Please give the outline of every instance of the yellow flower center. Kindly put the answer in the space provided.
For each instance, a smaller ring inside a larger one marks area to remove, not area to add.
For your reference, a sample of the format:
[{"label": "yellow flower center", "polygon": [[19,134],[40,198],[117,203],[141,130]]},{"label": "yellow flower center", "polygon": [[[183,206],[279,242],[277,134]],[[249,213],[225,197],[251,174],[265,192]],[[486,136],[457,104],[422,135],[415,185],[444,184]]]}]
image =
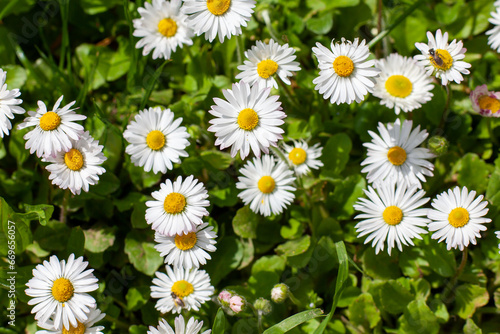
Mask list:
[{"label": "yellow flower center", "polygon": [[390,207],[386,207],[382,214],[383,216],[384,221],[389,225],[396,225],[400,223],[402,221],[403,217],[403,213],[401,209],[396,206],[388,206]]},{"label": "yellow flower center", "polygon": [[167,213],[172,214],[178,214],[182,212],[185,208],[186,206],[186,201],[185,197],[181,194],[179,193],[173,192],[169,194],[165,197],[164,204],[164,209]]},{"label": "yellow flower center", "polygon": [[175,35],[177,30],[177,25],[175,21],[169,18],[163,18],[158,24],[158,29],[160,33],[166,37],[171,37]]},{"label": "yellow flower center", "polygon": [[189,232],[188,234],[178,235],[176,235],[175,240],[175,244],[178,249],[183,250],[188,250],[192,248],[196,245],[197,241],[197,237],[195,232]]},{"label": "yellow flower center", "polygon": [[412,91],[412,84],[410,80],[406,77],[402,75],[392,75],[386,80],[385,87],[388,93],[395,97],[404,98],[410,95]]},{"label": "yellow flower center", "polygon": [[306,151],[304,149],[300,148],[293,148],[290,152],[288,157],[292,162],[293,164],[298,165],[302,164],[306,161],[307,155]]},{"label": "yellow flower center", "polygon": [[430,61],[431,61],[432,65],[438,69],[445,71],[449,70],[452,66],[453,62],[453,59],[447,50],[441,49],[436,49],[435,52],[435,57],[440,59],[442,61],[436,62],[436,59],[432,56],[429,57]]},{"label": "yellow flower center", "polygon": [[449,224],[456,228],[462,227],[466,225],[468,223],[469,219],[469,214],[467,210],[463,208],[459,207],[454,209],[450,212],[450,213],[448,217]]},{"label": "yellow flower center", "polygon": [[68,279],[64,278],[58,278],[58,279],[54,281],[52,288],[52,294],[54,298],[55,299],[60,302],[63,303],[71,299],[74,293],[74,288],[72,284]]},{"label": "yellow flower center", "polygon": [[64,161],[67,167],[72,170],[74,171],[78,171],[79,170],[83,167],[84,163],[84,159],[82,153],[77,149],[72,148],[64,156]]},{"label": "yellow flower center", "polygon": [[339,56],[334,60],[333,65],[334,70],[338,76],[343,77],[347,77],[351,75],[354,70],[354,66],[353,62],[349,57],[345,56]]},{"label": "yellow flower center", "polygon": [[481,96],[478,100],[479,107],[484,110],[489,110],[493,113],[495,113],[499,111],[500,107],[500,101],[497,99],[484,95],[486,96]]},{"label": "yellow flower center", "polygon": [[406,160],[407,157],[406,152],[404,149],[398,146],[393,146],[395,147],[390,148],[387,154],[387,157],[389,161],[390,162],[394,165],[399,166],[403,164]]},{"label": "yellow flower center", "polygon": [[207,0],[207,7],[210,12],[215,15],[218,16],[222,15],[227,12],[231,4],[231,0]]},{"label": "yellow flower center", "polygon": [[268,59],[266,60],[262,60],[257,66],[257,71],[260,77],[264,79],[268,79],[271,75],[275,74],[278,69],[278,65],[275,61]]},{"label": "yellow flower center", "polygon": [[181,298],[183,298],[189,295],[194,292],[194,288],[192,284],[184,280],[179,280],[181,281],[176,281],[172,286],[171,291],[177,296]]},{"label": "yellow flower center", "polygon": [[60,116],[56,113],[52,111],[49,111],[44,114],[40,119],[40,123],[39,124],[41,128],[45,131],[50,131],[55,129],[60,125],[61,121],[61,120]]},{"label": "yellow flower center", "polygon": [[147,135],[146,142],[148,147],[156,151],[162,149],[165,145],[166,141],[165,136],[161,131],[157,130],[153,130]]},{"label": "yellow flower center", "polygon": [[86,330],[86,326],[81,323],[78,321],[76,322],[78,323],[77,327],[73,327],[70,323],[70,328],[68,331],[63,325],[62,334],[84,334]]},{"label": "yellow flower center", "polygon": [[274,179],[270,176],[262,176],[258,182],[258,187],[261,192],[267,194],[273,192],[273,191],[275,188],[275,183]]},{"label": "yellow flower center", "polygon": [[244,130],[249,131],[253,130],[258,124],[259,120],[258,114],[252,109],[251,108],[248,108],[241,110],[238,116],[237,121],[238,124],[240,128]]}]

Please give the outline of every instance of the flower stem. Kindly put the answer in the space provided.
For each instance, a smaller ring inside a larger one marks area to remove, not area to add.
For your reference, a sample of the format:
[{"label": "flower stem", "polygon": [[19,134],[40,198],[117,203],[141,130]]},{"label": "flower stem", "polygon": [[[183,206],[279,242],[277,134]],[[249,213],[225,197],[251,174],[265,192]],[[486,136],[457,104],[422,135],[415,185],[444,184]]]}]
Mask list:
[{"label": "flower stem", "polygon": [[464,248],[466,249],[462,252],[462,259],[460,264],[455,274],[451,279],[449,283],[446,287],[441,298],[441,300],[445,303],[447,303],[450,295],[454,290],[458,279],[462,273],[465,267],[467,261],[468,253],[468,248]]},{"label": "flower stem", "polygon": [[496,138],[494,134],[492,126],[493,118],[491,117],[487,119],[487,125],[488,133],[490,137],[490,139],[493,145],[498,147],[500,146],[497,139]]},{"label": "flower stem", "polygon": [[439,126],[439,130],[440,128],[444,134],[444,129],[449,111],[451,98],[452,92],[448,85],[445,85],[446,89],[447,97],[445,107],[442,116]]},{"label": "flower stem", "polygon": [[69,189],[65,189],[64,192],[62,203],[60,208],[60,212],[59,219],[61,223],[65,224],[66,222],[67,208],[69,196]]}]

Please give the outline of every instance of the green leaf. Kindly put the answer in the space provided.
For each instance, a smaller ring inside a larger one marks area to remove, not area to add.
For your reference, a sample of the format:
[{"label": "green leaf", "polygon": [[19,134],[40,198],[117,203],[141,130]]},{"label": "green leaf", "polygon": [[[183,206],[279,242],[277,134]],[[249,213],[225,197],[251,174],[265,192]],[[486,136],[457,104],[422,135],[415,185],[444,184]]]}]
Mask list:
[{"label": "green leaf", "polygon": [[[387,279],[398,279],[401,275],[397,261],[397,257],[393,254],[391,258],[385,251],[382,251],[377,254],[375,254],[374,248],[370,247],[365,250],[362,256],[363,264],[363,268],[366,274],[374,278]],[[384,262],[383,266],[379,265]]]},{"label": "green leaf", "polygon": [[236,214],[233,219],[232,223],[235,234],[243,238],[250,238],[255,239],[257,236],[257,226],[260,219],[260,216],[252,212],[248,206],[244,206],[238,210]]},{"label": "green leaf", "polygon": [[232,158],[231,157],[229,153],[227,153],[219,151],[203,151],[200,155],[201,159],[209,165],[216,169],[221,170],[226,170],[233,163],[234,159]]},{"label": "green leaf", "polygon": [[143,325],[133,325],[129,327],[129,333],[132,334],[147,334],[148,332],[148,327]]},{"label": "green leaf", "polygon": [[107,11],[111,8],[116,6],[122,3],[122,1],[120,0],[81,0],[79,1],[81,6],[87,14],[92,15],[102,13]]},{"label": "green leaf", "polygon": [[7,72],[7,74],[5,84],[7,84],[7,88],[10,90],[15,89],[20,89],[25,83],[27,79],[27,74],[26,70],[22,67],[18,65],[4,65],[3,64],[2,69]]},{"label": "green leaf", "polygon": [[285,333],[299,325],[305,322],[323,315],[323,311],[318,308],[317,309],[309,310],[301,312],[292,316],[269,328],[265,330],[263,334],[281,334]]},{"label": "green leaf", "polygon": [[207,263],[204,268],[209,274],[211,278],[211,284],[215,286],[220,280],[238,267],[243,257],[244,250],[241,242],[234,237],[224,237],[217,245],[217,251],[212,256],[212,260]]},{"label": "green leaf", "polygon": [[67,237],[67,245],[65,251],[66,256],[68,256],[73,253],[76,257],[83,256],[84,252],[85,238],[84,233],[81,228],[78,226],[72,228],[70,234],[68,239]]},{"label": "green leaf", "polygon": [[274,255],[272,256],[263,256],[256,261],[252,267],[251,273],[254,275],[259,272],[264,271],[270,271],[274,272],[279,275],[281,275],[285,268],[286,263],[283,257]]},{"label": "green leaf", "polygon": [[85,249],[91,252],[96,253],[101,253],[113,245],[116,237],[116,233],[117,227],[115,226],[111,227],[107,226],[94,226],[91,228],[83,231],[85,235]]},{"label": "green leaf", "polygon": [[410,290],[405,288],[399,281],[395,280],[389,280],[381,284],[373,285],[373,288],[370,287],[369,291],[373,296],[382,310],[386,311],[391,314],[398,314],[403,313],[409,303],[414,299],[414,295],[411,294]]},{"label": "green leaf", "polygon": [[293,256],[301,254],[308,250],[311,243],[311,239],[309,235],[306,235],[299,238],[288,241],[282,244],[275,248],[276,253],[279,255],[289,256]]},{"label": "green leaf", "polygon": [[313,18],[310,18],[310,19],[306,21],[306,25],[307,29],[316,34],[321,35],[327,34],[332,28],[333,26],[333,13],[329,12],[326,12],[317,17]]},{"label": "green leaf", "polygon": [[163,259],[155,248],[154,249],[155,244],[153,241],[149,241],[147,236],[143,233],[139,234],[131,230],[126,236],[124,250],[133,266],[139,271],[149,276],[153,275],[163,263]]},{"label": "green leaf", "polygon": [[293,239],[297,238],[303,234],[305,228],[303,224],[299,221],[293,218],[289,220],[289,226],[283,225],[280,230],[280,232],[281,236],[285,239]]},{"label": "green leaf", "polygon": [[478,327],[471,318],[467,318],[466,323],[463,329],[463,333],[466,334],[482,334],[482,332],[481,328]]},{"label": "green leaf", "polygon": [[479,193],[483,193],[487,189],[488,185],[488,177],[490,173],[493,169],[491,165],[489,165],[483,160],[473,153],[468,153],[457,163],[456,168],[458,171],[458,177],[457,179],[459,186],[466,186],[470,190],[475,190]]},{"label": "green leaf", "polygon": [[45,204],[34,205],[24,204],[24,208],[27,214],[35,214],[38,219],[40,223],[40,224],[45,226],[49,220],[52,216],[54,209],[55,208],[51,205]]},{"label": "green leaf", "polygon": [[422,245],[423,253],[424,251],[425,258],[429,263],[431,269],[440,275],[444,277],[450,277],[455,274],[456,266],[456,262],[455,257],[453,253],[446,250],[446,246],[442,243],[438,243],[433,240],[431,240],[429,245]]},{"label": "green leaf", "polygon": [[151,288],[148,286],[142,286],[138,287],[133,287],[128,290],[125,298],[127,302],[127,309],[130,311],[134,311],[138,310],[142,307],[149,301],[150,297]]},{"label": "green leaf", "polygon": [[454,313],[458,314],[462,319],[467,319],[473,315],[477,308],[481,307],[487,304],[489,300],[489,295],[487,289],[483,287],[477,285],[469,284],[463,284],[456,288],[455,293],[455,304]]},{"label": "green leaf", "polygon": [[324,148],[323,152],[328,152],[328,154],[322,154],[322,160],[324,164],[323,169],[330,171],[334,174],[340,174],[344,169],[349,159],[349,155],[352,148],[352,142],[350,138],[347,134],[343,133],[338,133],[331,137],[327,142]]},{"label": "green leaf", "polygon": [[213,323],[212,332],[214,334],[223,334],[225,333],[226,323],[227,322],[223,311],[222,308],[219,308],[216,315],[215,319]]},{"label": "green leaf", "polygon": [[380,312],[376,306],[374,301],[372,295],[368,293],[363,293],[357,298],[351,304],[348,309],[349,318],[350,322],[356,326],[360,326],[364,327],[367,332],[372,329],[381,321]]},{"label": "green leaf", "polygon": [[418,299],[409,303],[405,311],[403,316],[399,319],[401,325],[400,328],[400,332],[406,334],[413,334],[424,333],[429,334],[438,333],[440,328],[436,317],[430,309],[423,300]]}]

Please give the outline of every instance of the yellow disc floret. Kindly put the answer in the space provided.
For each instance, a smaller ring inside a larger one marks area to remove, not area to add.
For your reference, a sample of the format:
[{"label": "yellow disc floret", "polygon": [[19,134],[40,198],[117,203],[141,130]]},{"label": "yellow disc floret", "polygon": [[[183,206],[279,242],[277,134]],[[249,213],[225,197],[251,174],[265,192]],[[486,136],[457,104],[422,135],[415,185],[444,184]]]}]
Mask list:
[{"label": "yellow disc floret", "polygon": [[257,64],[257,70],[258,74],[261,78],[266,79],[275,74],[278,69],[278,65],[275,61],[268,59],[267,60],[263,60]]},{"label": "yellow disc floret", "polygon": [[173,192],[169,194],[165,197],[164,204],[164,209],[167,213],[172,214],[178,214],[184,211],[184,210],[186,206],[186,201],[185,197],[181,194],[179,193]]},{"label": "yellow disc floret", "polygon": [[258,125],[259,119],[258,115],[254,110],[250,108],[246,108],[246,109],[241,110],[239,114],[238,115],[237,122],[240,128],[247,131],[251,131],[252,130]]},{"label": "yellow disc floret", "polygon": [[165,145],[166,141],[165,136],[161,131],[157,130],[153,130],[147,135],[146,140],[147,146],[153,150],[157,151],[158,150],[162,149]]},{"label": "yellow disc floret", "polygon": [[390,206],[385,208],[382,215],[385,222],[389,225],[395,225],[399,224],[402,221],[403,217],[403,213],[402,211],[399,207],[395,206]]},{"label": "yellow disc floret", "polygon": [[74,292],[74,288],[72,284],[68,279],[64,278],[58,278],[58,279],[54,281],[51,291],[54,298],[56,300],[62,303],[63,303],[69,300],[73,297]]},{"label": "yellow disc floret", "polygon": [[341,77],[347,77],[351,75],[354,70],[354,64],[352,60],[349,57],[345,56],[337,56],[333,63],[333,68],[336,74]]},{"label": "yellow disc floret", "polygon": [[63,326],[62,330],[62,334],[84,334],[86,330],[86,326],[81,323],[78,321],[76,322],[78,323],[77,327],[73,327],[70,323],[70,329],[68,330]]},{"label": "yellow disc floret", "polygon": [[83,167],[84,163],[84,159],[82,153],[77,149],[71,148],[64,156],[64,161],[66,165],[70,170],[77,171],[81,169]]},{"label": "yellow disc floret", "polygon": [[[438,49],[436,50],[435,51],[435,56],[430,56],[429,58],[431,62],[432,65],[438,69],[445,71],[449,70],[452,67],[453,63],[453,59],[447,50],[442,49]],[[435,57],[440,59],[440,61],[436,62],[436,59],[433,58]]]},{"label": "yellow disc floret", "polygon": [[175,244],[178,249],[183,250],[188,250],[192,248],[196,245],[197,241],[197,236],[195,232],[189,232],[188,234],[176,235],[175,240]]},{"label": "yellow disc floret", "polygon": [[489,110],[492,112],[490,113],[495,113],[499,111],[500,109],[500,102],[498,99],[490,97],[491,96],[483,95],[485,96],[481,96],[478,100],[479,107],[483,110]]},{"label": "yellow disc floret", "polygon": [[400,75],[392,75],[386,80],[385,87],[388,93],[395,97],[404,98],[410,95],[412,91],[412,83],[406,76]]},{"label": "yellow disc floret", "polygon": [[180,280],[175,282],[172,286],[171,291],[172,292],[176,295],[181,298],[183,298],[189,295],[194,292],[194,288],[192,284],[184,280]]},{"label": "yellow disc floret", "polygon": [[449,224],[456,228],[462,227],[466,225],[469,221],[469,214],[467,210],[463,208],[459,207],[454,209],[450,212],[450,213],[448,217]]},{"label": "yellow disc floret", "polygon": [[50,112],[46,112],[42,117],[41,115],[39,126],[45,131],[50,131],[55,129],[60,125],[61,121],[61,120],[60,116],[56,113],[52,111],[48,111]]},{"label": "yellow disc floret", "polygon": [[175,21],[170,18],[163,18],[158,24],[158,30],[163,36],[167,37],[171,37],[175,35],[177,31],[177,25]]},{"label": "yellow disc floret", "polygon": [[398,146],[393,146],[395,147],[390,148],[387,154],[387,157],[389,161],[390,162],[394,165],[399,166],[403,164],[406,160],[407,156],[406,151],[402,148]]},{"label": "yellow disc floret", "polygon": [[229,9],[231,4],[231,0],[207,0],[207,7],[210,12],[214,15],[219,16],[225,14]]},{"label": "yellow disc floret", "polygon": [[262,176],[258,182],[258,189],[263,193],[267,194],[273,192],[275,188],[275,183],[274,179],[270,176]]},{"label": "yellow disc floret", "polygon": [[299,165],[304,163],[305,162],[307,158],[307,154],[305,150],[301,148],[297,147],[291,150],[288,157],[289,157],[290,161],[295,165]]}]

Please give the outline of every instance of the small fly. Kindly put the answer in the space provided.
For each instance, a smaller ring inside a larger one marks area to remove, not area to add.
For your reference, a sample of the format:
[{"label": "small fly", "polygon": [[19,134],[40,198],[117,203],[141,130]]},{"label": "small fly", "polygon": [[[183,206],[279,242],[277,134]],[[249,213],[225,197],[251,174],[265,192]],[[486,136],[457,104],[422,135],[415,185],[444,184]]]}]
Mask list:
[{"label": "small fly", "polygon": [[180,307],[183,308],[185,307],[185,304],[182,299],[173,292],[171,292],[171,297],[173,298],[174,302],[175,305]]},{"label": "small fly", "polygon": [[432,48],[428,50],[430,55],[433,59],[436,65],[439,67],[443,66],[444,62],[440,55]]}]

